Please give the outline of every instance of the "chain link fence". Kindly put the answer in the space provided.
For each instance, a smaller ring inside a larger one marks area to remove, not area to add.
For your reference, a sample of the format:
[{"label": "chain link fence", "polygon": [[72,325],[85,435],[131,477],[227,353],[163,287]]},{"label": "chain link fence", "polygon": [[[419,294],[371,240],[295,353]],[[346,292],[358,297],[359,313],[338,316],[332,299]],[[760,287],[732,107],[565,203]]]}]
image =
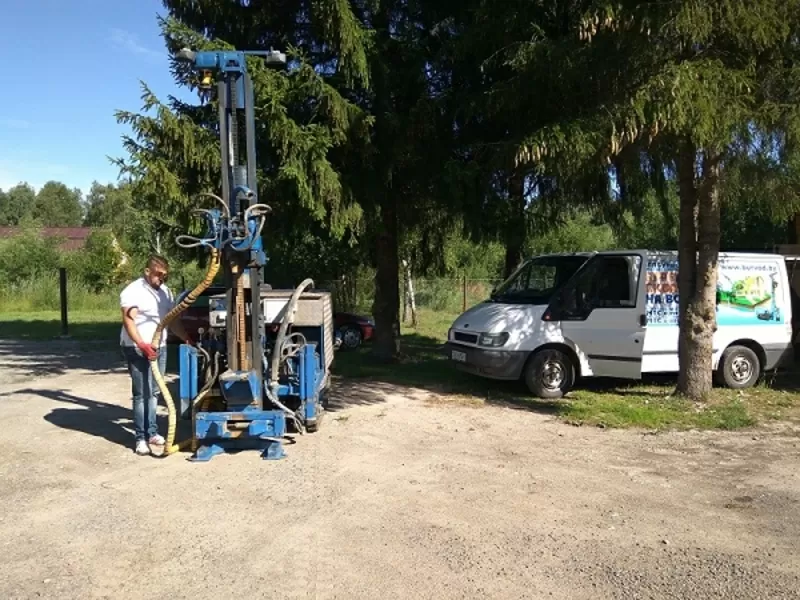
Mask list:
[{"label": "chain link fence", "polygon": [[[457,314],[488,298],[492,290],[501,283],[503,279],[437,278],[412,279],[410,287],[405,280],[401,280],[400,285],[401,315],[404,321],[411,318],[411,291],[413,291],[414,309],[421,310]],[[349,312],[371,316],[375,290],[374,278],[353,278],[348,279],[321,281],[317,287],[331,291],[335,310],[339,312]]]}]

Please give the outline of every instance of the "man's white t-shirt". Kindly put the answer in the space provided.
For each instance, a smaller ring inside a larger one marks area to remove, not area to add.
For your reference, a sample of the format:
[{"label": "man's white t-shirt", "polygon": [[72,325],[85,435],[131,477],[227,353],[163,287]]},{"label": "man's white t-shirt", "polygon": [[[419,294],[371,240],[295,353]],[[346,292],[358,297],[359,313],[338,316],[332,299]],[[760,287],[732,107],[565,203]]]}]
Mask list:
[{"label": "man's white t-shirt", "polygon": [[[120,295],[120,305],[124,310],[135,306],[138,310],[134,320],[143,342],[150,343],[158,325],[173,307],[174,303],[172,293],[166,285],[162,284],[160,288],[156,289],[149,285],[143,276],[124,288]],[[124,326],[121,328],[120,343],[124,346],[136,346],[128,334]],[[161,333],[161,347],[165,346],[167,337],[167,327]]]}]

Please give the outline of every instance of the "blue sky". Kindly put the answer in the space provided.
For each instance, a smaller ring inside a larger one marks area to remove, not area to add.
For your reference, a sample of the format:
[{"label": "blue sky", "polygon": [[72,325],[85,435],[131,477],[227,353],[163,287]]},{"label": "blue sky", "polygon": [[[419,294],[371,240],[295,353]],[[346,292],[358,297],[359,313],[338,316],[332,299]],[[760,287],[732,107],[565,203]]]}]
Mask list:
[{"label": "blue sky", "polygon": [[163,100],[170,94],[185,98],[194,98],[188,91],[177,87],[171,77],[166,53],[157,22],[157,15],[166,13],[159,0],[5,0],[0,25],[0,48],[4,77],[3,92],[0,96],[0,188],[5,190],[25,180],[37,189],[48,180],[54,179],[87,192],[94,180],[104,183],[117,181],[118,172],[106,156],[124,156],[121,137],[129,129],[116,123],[113,112],[118,109],[136,111],[141,110],[141,79]]}]

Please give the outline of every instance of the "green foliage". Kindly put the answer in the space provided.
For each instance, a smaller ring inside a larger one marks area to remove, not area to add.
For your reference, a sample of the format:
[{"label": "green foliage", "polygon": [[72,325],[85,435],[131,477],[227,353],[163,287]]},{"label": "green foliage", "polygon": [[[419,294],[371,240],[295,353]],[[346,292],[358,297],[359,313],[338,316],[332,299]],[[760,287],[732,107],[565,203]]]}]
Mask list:
[{"label": "green foliage", "polygon": [[36,195],[33,208],[33,216],[45,226],[52,227],[73,227],[80,226],[83,220],[82,197],[80,190],[71,190],[61,182],[48,181]]},{"label": "green foliage", "polygon": [[49,181],[37,193],[28,183],[21,183],[5,192],[0,189],[0,226],[19,226],[36,223],[43,226],[54,227],[72,227],[81,226],[83,219],[82,194],[78,189],[71,190],[61,182]]},{"label": "green foliage", "polygon": [[566,251],[575,252],[611,249],[618,245],[614,232],[608,224],[600,223],[588,211],[578,211],[574,215],[551,227],[540,235],[528,239],[526,245],[526,254],[531,255]]},{"label": "green foliage", "polygon": [[75,251],[59,251],[59,237],[43,237],[38,227],[27,226],[17,235],[0,240],[0,309],[24,311],[59,309],[59,285],[58,268],[67,268],[67,279],[70,298],[79,298],[80,306],[91,308],[95,306],[107,307],[109,294],[113,295],[133,275],[128,267],[119,265],[122,261],[122,252],[109,231],[97,230],[91,233],[83,249]]},{"label": "green foliage", "polygon": [[61,264],[62,258],[56,246],[58,240],[53,238],[45,239],[39,233],[38,228],[30,227],[24,227],[18,235],[0,240],[0,286],[9,289],[24,282],[42,279],[53,278],[54,272]]},{"label": "green foliage", "polygon": [[80,252],[71,253],[66,257],[67,265],[72,275],[94,292],[99,293],[124,283],[132,277],[130,265],[120,266],[123,260],[123,254],[112,232],[99,230],[91,233],[87,239],[84,247]]},{"label": "green foliage", "polygon": [[21,183],[4,193],[0,193],[0,226],[17,226],[23,223],[32,213],[36,195],[34,190],[29,184]]},{"label": "green foliage", "polygon": [[677,227],[679,206],[678,191],[671,186],[665,193],[663,198],[658,198],[658,194],[653,189],[646,191],[637,208],[637,214],[627,211],[623,216],[622,222],[617,235],[618,240],[617,247],[624,248],[645,248],[657,250],[675,250],[677,246],[678,231]]},{"label": "green foliage", "polygon": [[[376,282],[381,282],[378,307],[384,326],[393,324],[395,284],[401,288],[405,259],[418,285],[418,302],[440,310],[455,310],[463,301],[462,279],[494,281],[521,254],[628,247],[676,248],[678,239],[678,200],[675,161],[684,140],[721,156],[722,242],[725,248],[768,248],[785,240],[785,220],[800,207],[800,127],[797,31],[800,0],[635,2],[492,3],[470,0],[460,5],[433,1],[289,0],[280,6],[203,0],[167,0],[169,18],[159,21],[167,49],[173,57],[178,49],[279,49],[287,52],[292,66],[286,73],[266,69],[259,58],[247,59],[255,85],[259,197],[273,208],[263,235],[268,254],[267,280],[288,287],[307,277],[334,284],[341,304],[371,311]],[[112,232],[129,259],[125,271],[112,272],[119,252],[105,235],[94,238],[84,253],[57,259],[34,240],[28,252],[9,247],[0,271],[4,287],[66,259],[83,286],[102,294],[138,272],[150,251],[161,251],[172,261],[173,282],[191,285],[203,275],[205,254],[176,248],[175,235],[198,232],[200,222],[191,216],[199,191],[219,192],[220,158],[215,97],[189,104],[155,96],[143,82],[142,111],[116,113],[134,132],[123,140],[127,157],[116,161],[130,182],[93,186],[83,204],[84,224]],[[0,224],[80,224],[82,213],[74,191],[52,181],[37,194],[22,185],[0,194]],[[174,59],[170,68],[177,84],[196,90],[196,73]],[[475,284],[469,298],[480,298],[486,289]]]},{"label": "green foliage", "polygon": [[[299,220],[322,224],[327,230],[326,235],[335,240],[360,223],[361,211],[331,160],[331,152],[367,133],[369,123],[358,108],[330,86],[297,49],[289,48],[288,55],[299,64],[290,74],[267,69],[259,58],[247,59],[254,89],[260,199],[271,206],[270,224],[274,231],[291,231]],[[220,149],[216,131],[217,103],[215,98],[198,106],[189,106],[173,101],[168,105],[160,101],[144,85],[143,115],[122,111],[117,113],[117,120],[132,127],[134,135],[123,140],[130,159],[117,161],[122,171],[132,176],[134,193],[143,199],[142,207],[149,217],[157,222],[169,240],[182,233],[197,233],[198,222],[194,221],[189,212],[197,206],[195,196],[204,190],[219,193]],[[231,31],[230,40],[207,39],[176,18],[160,21],[168,49],[173,53],[186,46],[199,50],[231,49],[241,40]],[[338,2],[328,6],[342,27],[341,33],[357,35],[346,3]],[[364,58],[350,41],[340,38],[340,44],[354,61],[349,74],[356,78],[363,74]],[[186,66],[173,61],[173,73],[179,83],[193,87],[196,75]],[[171,2],[173,11],[180,16],[185,7],[179,2]]]}]

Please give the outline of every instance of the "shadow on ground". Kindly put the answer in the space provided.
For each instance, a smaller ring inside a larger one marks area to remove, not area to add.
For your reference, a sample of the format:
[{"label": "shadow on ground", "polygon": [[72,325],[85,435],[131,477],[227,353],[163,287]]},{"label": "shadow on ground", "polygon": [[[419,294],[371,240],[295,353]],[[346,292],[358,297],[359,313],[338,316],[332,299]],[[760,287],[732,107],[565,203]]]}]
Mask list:
[{"label": "shadow on ground", "polygon": [[[575,393],[589,393],[597,397],[630,397],[663,396],[675,388],[677,381],[675,374],[648,374],[638,381],[622,380],[607,378],[587,378],[578,381],[571,395],[563,400],[549,401],[534,398],[522,381],[494,381],[458,371],[448,360],[440,340],[417,335],[407,335],[402,338],[401,357],[392,364],[381,363],[374,359],[368,346],[355,351],[341,351],[337,353],[333,367],[334,373],[348,389],[353,398],[352,404],[366,404],[376,402],[380,391],[397,392],[403,386],[422,389],[443,399],[448,396],[552,415],[562,414]],[[765,373],[761,387],[779,392],[800,393],[800,361],[781,371]]]},{"label": "shadow on ground", "polygon": [[485,403],[550,415],[558,414],[563,409],[563,403],[538,400],[531,397],[523,383],[490,380],[457,371],[449,361],[443,350],[441,341],[430,337],[412,334],[403,336],[399,360],[389,364],[376,360],[371,353],[371,348],[366,346],[354,351],[338,351],[332,368],[336,383],[336,396],[343,406],[373,404],[382,402],[385,394],[399,394],[408,393],[408,387],[431,393],[431,402]]},{"label": "shadow on ground", "polygon": [[385,403],[387,395],[402,394],[408,394],[408,388],[389,382],[382,381],[350,380],[345,378],[337,377],[333,381],[332,390],[326,410],[333,413],[355,406],[367,406]]},{"label": "shadow on ground", "polygon": [[[102,438],[112,443],[128,448],[133,448],[133,422],[132,407],[107,403],[75,395],[64,390],[39,389],[27,388],[4,394],[4,396],[21,395],[33,395],[70,406],[53,408],[43,419],[58,427]],[[182,439],[191,434],[191,422],[178,419],[177,427],[177,439]],[[163,435],[167,429],[167,417],[163,415],[157,417],[159,430]],[[175,384],[170,384],[170,391],[175,398]],[[163,406],[163,399],[158,403]]]},{"label": "shadow on ground", "polygon": [[[126,366],[116,339],[111,341],[65,340],[40,341],[26,340],[0,340],[0,383],[17,383],[40,377],[60,375],[72,370],[83,370],[98,374],[119,373],[126,373]],[[167,373],[177,373],[177,346],[168,346]]]}]

